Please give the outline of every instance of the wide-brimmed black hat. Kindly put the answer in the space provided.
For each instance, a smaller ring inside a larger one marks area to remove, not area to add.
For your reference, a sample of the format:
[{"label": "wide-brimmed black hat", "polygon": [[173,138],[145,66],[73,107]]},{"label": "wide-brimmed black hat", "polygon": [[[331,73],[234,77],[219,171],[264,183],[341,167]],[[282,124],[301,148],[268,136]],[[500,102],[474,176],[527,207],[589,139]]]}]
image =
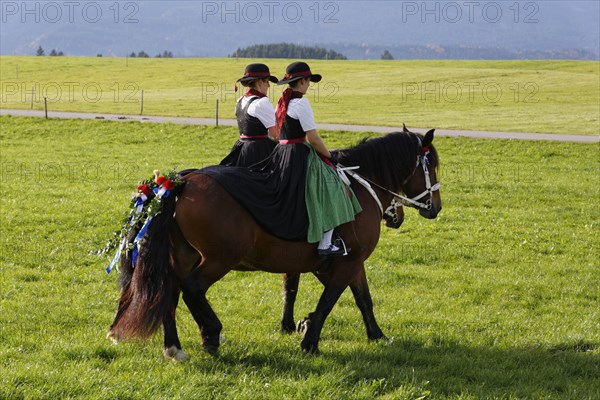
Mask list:
[{"label": "wide-brimmed black hat", "polygon": [[303,62],[295,62],[286,67],[286,73],[283,79],[278,82],[278,84],[283,84],[290,83],[296,81],[300,79],[309,77],[311,82],[319,82],[323,77],[319,74],[313,74],[310,69],[307,63]]},{"label": "wide-brimmed black hat", "polygon": [[270,82],[277,83],[278,79],[274,76],[271,75],[268,66],[264,64],[258,63],[253,64],[249,64],[245,69],[244,76],[236,81],[239,82],[247,82],[258,79],[269,78]]}]

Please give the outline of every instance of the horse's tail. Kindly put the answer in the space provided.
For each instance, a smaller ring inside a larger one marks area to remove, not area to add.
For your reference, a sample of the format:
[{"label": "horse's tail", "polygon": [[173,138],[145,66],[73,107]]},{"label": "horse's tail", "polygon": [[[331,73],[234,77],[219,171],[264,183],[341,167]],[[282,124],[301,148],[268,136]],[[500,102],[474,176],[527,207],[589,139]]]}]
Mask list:
[{"label": "horse's tail", "polygon": [[[109,332],[108,337],[118,342],[119,337],[115,331],[115,327],[120,319],[131,303],[131,296],[128,295],[129,292],[134,270],[133,265],[133,254],[131,250],[122,251],[119,261],[120,266],[119,273],[119,283],[121,290],[119,305]],[[132,227],[126,239],[126,243],[133,243],[141,228],[141,224],[137,224]]]},{"label": "horse's tail", "polygon": [[132,265],[131,251],[127,251],[121,259],[122,272],[121,279],[122,292],[118,310],[110,333],[116,337],[130,337],[146,339],[158,329],[167,313],[172,312],[175,279],[171,254],[171,238],[170,232],[173,224],[177,193],[184,186],[179,186],[167,197],[162,199],[161,212],[154,216],[142,240],[135,266]]}]

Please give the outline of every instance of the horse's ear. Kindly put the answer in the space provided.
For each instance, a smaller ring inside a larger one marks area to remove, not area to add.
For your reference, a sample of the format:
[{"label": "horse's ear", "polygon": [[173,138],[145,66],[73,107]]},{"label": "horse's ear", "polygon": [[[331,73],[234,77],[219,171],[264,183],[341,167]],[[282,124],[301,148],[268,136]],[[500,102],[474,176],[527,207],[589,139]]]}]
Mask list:
[{"label": "horse's ear", "polygon": [[404,133],[408,133],[409,132],[408,129],[407,129],[405,124],[403,122],[403,131]]},{"label": "horse's ear", "polygon": [[432,142],[434,138],[434,133],[435,129],[431,129],[426,133],[422,143],[423,146],[425,147],[429,146]]}]

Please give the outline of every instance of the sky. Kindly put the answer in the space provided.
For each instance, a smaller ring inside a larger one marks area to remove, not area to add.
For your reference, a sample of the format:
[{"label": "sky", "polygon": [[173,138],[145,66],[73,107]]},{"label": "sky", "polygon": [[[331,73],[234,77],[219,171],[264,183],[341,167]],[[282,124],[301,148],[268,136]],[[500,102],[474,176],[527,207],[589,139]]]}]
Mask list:
[{"label": "sky", "polygon": [[272,1],[69,1],[22,1],[0,0],[0,55],[33,55],[38,46],[58,49],[69,55],[95,55],[99,53],[120,56],[142,49],[152,54],[168,50],[179,56],[200,56],[217,57],[232,54],[236,48],[261,43],[288,42],[307,45],[320,44],[332,47],[350,44],[360,46],[391,46],[422,45],[499,47],[517,50],[584,49],[598,53],[600,33],[600,4],[599,0],[579,1],[545,0],[537,1],[498,0],[494,1]]}]

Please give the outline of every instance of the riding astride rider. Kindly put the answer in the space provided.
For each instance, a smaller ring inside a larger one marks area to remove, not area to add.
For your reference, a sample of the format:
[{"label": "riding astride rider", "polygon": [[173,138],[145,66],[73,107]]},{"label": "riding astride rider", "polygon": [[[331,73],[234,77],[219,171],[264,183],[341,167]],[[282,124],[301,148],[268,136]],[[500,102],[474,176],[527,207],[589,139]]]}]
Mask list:
[{"label": "riding astride rider", "polygon": [[268,66],[264,64],[257,63],[246,66],[244,76],[236,81],[248,89],[244,95],[237,100],[235,113],[237,120],[240,137],[233,147],[229,155],[221,161],[220,165],[239,166],[249,166],[267,158],[275,146],[279,131],[275,118],[275,112],[267,94],[270,86],[270,82],[277,83],[278,79],[270,74]]}]

